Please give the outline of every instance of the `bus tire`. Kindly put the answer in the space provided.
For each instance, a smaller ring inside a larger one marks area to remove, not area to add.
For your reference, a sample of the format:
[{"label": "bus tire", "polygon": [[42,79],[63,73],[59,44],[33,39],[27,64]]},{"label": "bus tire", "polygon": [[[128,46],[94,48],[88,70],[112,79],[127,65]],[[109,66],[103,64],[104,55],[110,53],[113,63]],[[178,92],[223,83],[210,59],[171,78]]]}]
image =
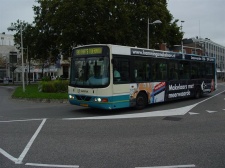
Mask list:
[{"label": "bus tire", "polygon": [[195,92],[195,98],[197,99],[201,97],[202,96],[202,92],[200,88],[197,88]]},{"label": "bus tire", "polygon": [[147,105],[148,101],[146,93],[142,92],[141,92],[137,95],[136,100],[136,109],[140,110],[145,108]]}]

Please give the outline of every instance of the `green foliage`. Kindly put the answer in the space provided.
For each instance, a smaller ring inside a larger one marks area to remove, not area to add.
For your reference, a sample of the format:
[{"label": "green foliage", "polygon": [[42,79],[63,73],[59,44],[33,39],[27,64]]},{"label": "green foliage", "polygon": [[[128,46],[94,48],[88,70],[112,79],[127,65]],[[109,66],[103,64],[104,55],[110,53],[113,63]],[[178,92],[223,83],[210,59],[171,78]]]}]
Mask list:
[{"label": "green foliage", "polygon": [[54,82],[53,80],[54,87],[55,87],[57,92],[68,92],[68,86],[69,82],[66,80],[55,80]]},{"label": "green foliage", "polygon": [[[183,34],[177,24],[179,20],[172,21],[173,17],[167,9],[167,0],[130,0],[126,1],[116,0],[81,0],[77,1],[71,0],[60,1],[60,0],[49,1],[37,0],[38,5],[33,7],[35,16],[33,26],[24,23],[24,46],[31,46],[32,56],[43,61],[48,60],[55,62],[59,53],[63,54],[65,58],[71,55],[71,46],[99,43],[107,43],[132,46],[146,47],[147,41],[147,23],[148,17],[151,24],[154,20],[161,20],[163,24],[154,25],[150,24],[149,27],[150,32],[149,36],[151,47],[149,48],[156,48],[156,43],[167,43],[168,46],[172,46],[175,44],[179,44],[182,38]],[[19,32],[18,32],[15,39],[20,44],[19,36]]]},{"label": "green foliage", "polygon": [[39,92],[38,86],[37,84],[33,84],[31,85],[27,85],[26,88],[25,92],[23,92],[22,86],[17,87],[14,92],[12,96],[14,98],[27,98],[34,99],[32,98],[37,99],[67,99],[68,97],[68,93],[64,92],[66,93],[49,93]]},{"label": "green foliage", "polygon": [[50,81],[51,79],[51,77],[49,76],[44,76],[42,79],[42,81]]},{"label": "green foliage", "polygon": [[53,81],[41,81],[39,84],[39,91],[48,93],[63,92],[68,92],[68,81],[66,80],[55,80]]}]

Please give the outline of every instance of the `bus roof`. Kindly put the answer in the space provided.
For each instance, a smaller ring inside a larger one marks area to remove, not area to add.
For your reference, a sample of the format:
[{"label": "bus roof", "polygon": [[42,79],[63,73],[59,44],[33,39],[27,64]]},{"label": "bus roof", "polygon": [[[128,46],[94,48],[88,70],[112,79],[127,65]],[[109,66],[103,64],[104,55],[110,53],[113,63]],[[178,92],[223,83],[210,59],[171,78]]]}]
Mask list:
[{"label": "bus roof", "polygon": [[127,46],[118,45],[108,44],[88,44],[90,45],[79,46],[75,48],[79,48],[82,47],[101,46],[107,46],[111,48],[111,50],[112,54],[119,55],[135,56],[150,57],[161,58],[174,59],[189,60],[202,61],[211,62],[215,62],[215,58],[206,56],[191,54],[187,54],[179,52],[166,51],[150,49],[142,48]]}]

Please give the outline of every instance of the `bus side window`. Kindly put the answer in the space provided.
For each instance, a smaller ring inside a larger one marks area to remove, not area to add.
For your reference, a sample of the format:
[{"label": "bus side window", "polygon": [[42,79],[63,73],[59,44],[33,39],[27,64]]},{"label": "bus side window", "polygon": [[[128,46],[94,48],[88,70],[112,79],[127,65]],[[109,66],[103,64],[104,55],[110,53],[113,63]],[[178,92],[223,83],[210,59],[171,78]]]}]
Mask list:
[{"label": "bus side window", "polygon": [[180,79],[190,79],[190,63],[187,61],[180,61],[179,70]]},{"label": "bus side window", "polygon": [[114,83],[126,83],[130,82],[129,67],[129,60],[126,58],[118,57],[114,57],[113,70],[113,79]]},{"label": "bus side window", "polygon": [[206,63],[206,74],[205,78],[210,79],[212,79],[214,75],[213,74],[213,70],[214,72],[213,68],[213,64],[211,63]]},{"label": "bus side window", "polygon": [[122,71],[120,71],[121,75],[121,81],[126,83],[129,82],[130,82],[129,67],[129,63],[127,59],[126,59],[121,62],[121,66],[122,66],[120,70]]},{"label": "bus side window", "polygon": [[148,81],[147,77],[147,73],[146,69],[147,65],[147,61],[142,59],[143,60],[136,59],[134,65],[134,71],[133,69],[134,77],[136,82],[141,82]]},{"label": "bus side window", "polygon": [[170,78],[168,79],[173,80],[177,80],[178,79],[178,75],[175,69],[176,68],[171,68],[169,72]]},{"label": "bus side window", "polygon": [[178,80],[179,79],[178,70],[178,65],[177,61],[170,61],[168,66],[170,67],[168,67],[169,71],[168,74],[169,80]]},{"label": "bus side window", "polygon": [[156,81],[158,80],[160,81],[164,80],[167,80],[167,63],[165,61],[161,60],[158,60],[153,63],[153,68],[152,73],[153,79],[152,77],[153,81],[157,80]]}]

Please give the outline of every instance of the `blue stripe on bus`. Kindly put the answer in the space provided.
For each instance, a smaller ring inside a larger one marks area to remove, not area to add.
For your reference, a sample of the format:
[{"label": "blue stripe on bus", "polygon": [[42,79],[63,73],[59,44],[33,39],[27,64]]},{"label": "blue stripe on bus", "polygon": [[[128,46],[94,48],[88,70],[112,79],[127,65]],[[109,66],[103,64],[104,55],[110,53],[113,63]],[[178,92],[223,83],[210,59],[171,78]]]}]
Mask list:
[{"label": "blue stripe on bus", "polygon": [[[108,96],[91,96],[91,99],[88,101],[82,100],[78,100],[76,97],[76,95],[72,95],[74,96],[74,99],[69,99],[69,102],[74,105],[89,107],[105,109],[112,109],[123,108],[130,107],[130,95],[128,94],[126,95]],[[95,99],[96,98],[108,98],[108,102],[98,102],[94,101]],[[82,97],[82,95],[79,95],[79,97]],[[83,96],[86,97],[88,96]]]}]

